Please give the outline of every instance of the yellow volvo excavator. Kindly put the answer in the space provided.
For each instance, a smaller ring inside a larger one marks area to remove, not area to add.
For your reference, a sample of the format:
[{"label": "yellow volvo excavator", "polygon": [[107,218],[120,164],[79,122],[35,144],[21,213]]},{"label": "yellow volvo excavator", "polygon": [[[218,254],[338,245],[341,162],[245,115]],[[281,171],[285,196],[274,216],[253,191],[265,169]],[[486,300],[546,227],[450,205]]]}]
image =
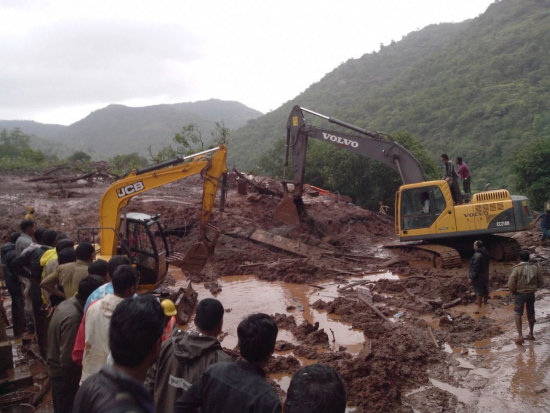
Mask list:
[{"label": "yellow volvo excavator", "polygon": [[[444,180],[426,181],[420,163],[410,152],[397,143],[378,134],[295,105],[290,114],[287,123],[287,141],[285,157],[285,174],[291,152],[293,164],[293,190],[278,206],[275,212],[277,218],[290,225],[298,225],[305,212],[302,197],[308,138],[317,139],[382,162],[398,172],[403,182],[395,197],[395,231],[402,244],[388,246],[411,252],[424,259],[431,260],[436,267],[456,267],[461,265],[460,251],[471,250],[473,239],[484,239],[492,258],[501,260],[514,258],[521,247],[515,239],[494,234],[520,231],[528,228],[532,218],[528,200],[525,196],[510,195],[508,190],[493,190],[474,194],[470,202],[458,205],[454,204],[448,182]],[[328,130],[307,124],[304,117],[304,111],[358,133],[359,135]],[[283,181],[284,188],[288,182]]]},{"label": "yellow volvo excavator", "polygon": [[159,215],[151,215],[138,212],[128,212],[121,214],[122,208],[126,206],[131,198],[152,189],[200,173],[204,180],[200,224],[200,240],[187,253],[183,260],[182,268],[195,271],[202,269],[213,250],[220,231],[209,222],[219,183],[227,171],[226,161],[227,151],[225,145],[205,151],[168,161],[135,171],[115,182],[105,192],[100,203],[99,216],[99,228],[83,228],[79,230],[79,237],[99,235],[99,257],[107,260],[113,255],[119,254],[128,255],[137,268],[140,278],[140,287],[153,288],[163,280],[167,272],[168,266],[167,260],[169,253],[168,245],[163,227],[159,221]]}]

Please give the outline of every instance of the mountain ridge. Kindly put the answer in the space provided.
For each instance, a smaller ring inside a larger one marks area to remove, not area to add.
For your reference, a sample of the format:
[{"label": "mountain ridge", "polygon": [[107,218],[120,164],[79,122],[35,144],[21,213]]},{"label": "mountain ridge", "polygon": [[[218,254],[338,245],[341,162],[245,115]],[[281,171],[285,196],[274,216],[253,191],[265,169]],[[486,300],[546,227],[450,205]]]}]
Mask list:
[{"label": "mountain ridge", "polygon": [[[115,155],[135,152],[147,156],[149,145],[155,151],[166,145],[171,144],[174,134],[180,131],[182,127],[193,122],[201,132],[206,145],[212,142],[210,135],[215,129],[215,122],[223,122],[226,128],[234,129],[244,125],[248,119],[261,116],[261,112],[250,108],[239,102],[209,99],[202,101],[134,107],[117,104],[111,104],[92,112],[84,118],[68,126],[38,123],[33,121],[0,121],[0,129],[12,129],[18,127],[24,133],[52,141],[52,150],[66,156],[70,151],[82,150],[98,158],[111,157]],[[35,146],[38,139],[33,139]]]}]

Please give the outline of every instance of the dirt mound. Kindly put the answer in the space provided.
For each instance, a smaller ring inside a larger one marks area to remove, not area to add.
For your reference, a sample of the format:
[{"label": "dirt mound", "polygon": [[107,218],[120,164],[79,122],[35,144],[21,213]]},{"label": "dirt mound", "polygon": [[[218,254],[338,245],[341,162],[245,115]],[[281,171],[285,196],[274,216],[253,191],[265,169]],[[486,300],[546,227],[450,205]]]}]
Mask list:
[{"label": "dirt mound", "polygon": [[398,411],[409,412],[413,410],[402,405],[400,399],[402,388],[408,385],[417,384],[424,384],[428,382],[427,369],[428,365],[439,361],[438,352],[432,342],[426,329],[419,328],[397,324],[386,324],[383,329],[369,329],[373,337],[370,342],[370,352],[352,359],[349,354],[327,353],[319,355],[319,360],[324,363],[329,364],[339,372],[345,381],[348,392],[348,401],[350,405],[358,406],[362,412]]},{"label": "dirt mound", "polygon": [[443,315],[440,325],[441,329],[435,333],[439,340],[446,342],[452,345],[463,345],[495,336],[503,332],[501,328],[497,325],[495,321],[486,317],[480,317],[477,321],[469,315],[462,313],[458,317],[452,318]]}]

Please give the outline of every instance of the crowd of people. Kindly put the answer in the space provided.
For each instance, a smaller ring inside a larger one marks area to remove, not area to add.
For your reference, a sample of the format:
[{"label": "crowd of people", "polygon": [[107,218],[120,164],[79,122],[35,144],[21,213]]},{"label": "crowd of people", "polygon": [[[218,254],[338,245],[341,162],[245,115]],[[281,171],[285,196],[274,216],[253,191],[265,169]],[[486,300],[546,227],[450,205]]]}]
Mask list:
[{"label": "crowd of people", "polygon": [[36,228],[29,210],[26,217],[20,224],[20,232],[14,233],[1,249],[4,275],[12,301],[13,334],[18,337],[26,332],[35,334],[41,354],[46,359],[47,373],[50,379],[53,405],[55,413],[118,412],[251,412],[345,412],[346,392],[344,382],[335,370],[326,365],[316,364],[302,368],[292,377],[284,403],[266,379],[265,367],[274,352],[278,331],[275,321],[268,314],[258,313],[246,315],[237,327],[239,353],[226,354],[217,338],[222,331],[225,310],[221,302],[213,298],[203,299],[197,304],[193,328],[183,330],[175,326],[176,305],[168,299],[162,300],[150,293],[136,295],[140,277],[126,256],[112,256],[108,262],[95,258],[95,247],[84,241],[77,245],[66,235],[48,229]]}]

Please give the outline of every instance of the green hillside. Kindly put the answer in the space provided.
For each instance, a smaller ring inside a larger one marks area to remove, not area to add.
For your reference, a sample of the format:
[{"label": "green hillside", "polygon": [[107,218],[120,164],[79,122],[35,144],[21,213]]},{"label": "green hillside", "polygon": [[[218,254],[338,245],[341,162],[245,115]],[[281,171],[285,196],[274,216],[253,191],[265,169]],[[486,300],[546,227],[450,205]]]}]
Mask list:
[{"label": "green hillside", "polygon": [[[142,107],[129,107],[122,105],[111,105],[93,112],[83,119],[68,126],[43,124],[29,121],[0,121],[0,130],[18,128],[24,133],[33,136],[32,145],[37,149],[48,149],[61,156],[65,156],[76,150],[83,150],[97,159],[108,158],[118,155],[136,152],[147,157],[149,145],[154,153],[165,145],[173,143],[172,138],[182,127],[192,123],[199,129],[206,145],[212,142],[211,134],[216,128],[216,122],[222,122],[228,129],[236,129],[246,124],[248,120],[259,117],[262,113],[237,102],[209,99],[211,100],[188,103],[167,104]],[[48,138],[50,144],[45,144],[40,138]]]},{"label": "green hillside", "polygon": [[509,162],[517,150],[535,137],[550,136],[550,5],[550,0],[504,0],[493,3],[480,17],[461,23],[433,25],[411,34],[381,50],[344,63],[298,96],[275,111],[249,122],[245,127],[233,132],[229,161],[247,170],[257,166],[262,153],[270,149],[277,140],[285,136],[286,119],[292,106],[297,104],[368,129],[392,133],[408,131],[425,146],[434,162],[443,151],[453,157],[462,156],[474,172],[473,185],[476,190],[489,181],[492,187],[514,187]]}]

